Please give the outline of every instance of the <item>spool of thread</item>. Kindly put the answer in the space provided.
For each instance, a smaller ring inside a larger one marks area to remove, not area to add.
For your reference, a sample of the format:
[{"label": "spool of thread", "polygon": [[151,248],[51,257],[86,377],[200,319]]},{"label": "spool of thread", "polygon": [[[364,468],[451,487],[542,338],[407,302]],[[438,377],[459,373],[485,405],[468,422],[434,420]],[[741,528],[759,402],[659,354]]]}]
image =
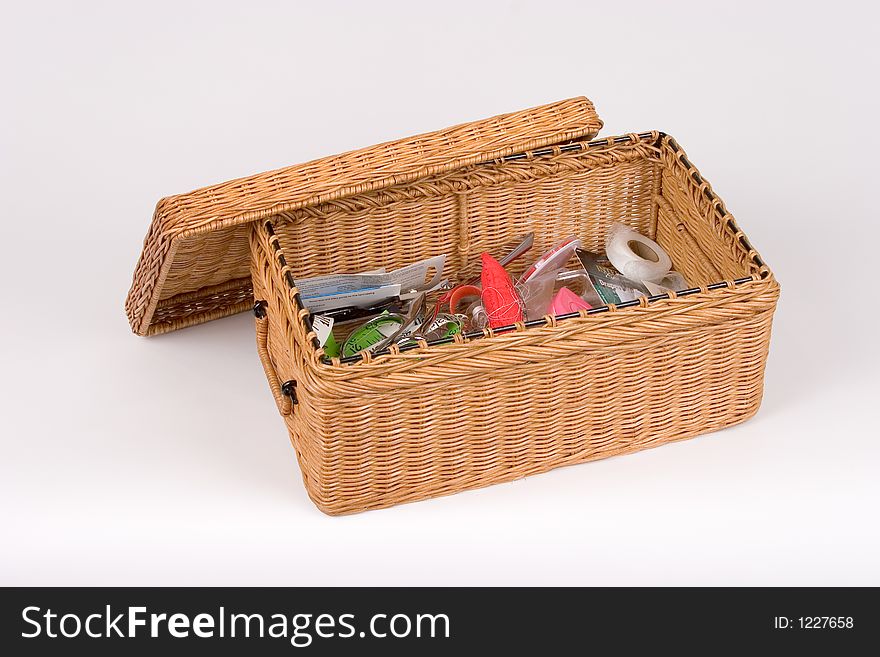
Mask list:
[{"label": "spool of thread", "polygon": [[482,329],[489,325],[489,319],[487,313],[482,305],[481,301],[476,301],[466,308],[464,313],[458,316],[465,319],[473,329]]},{"label": "spool of thread", "polygon": [[482,293],[481,289],[473,285],[462,285],[456,287],[450,292],[449,303],[450,314],[456,315],[458,311],[457,309],[458,305],[462,300],[467,299],[480,298]]},{"label": "spool of thread", "polygon": [[656,283],[663,279],[673,266],[670,257],[657,243],[634,230],[621,224],[613,224],[609,234],[606,246],[606,256],[616,269],[625,276],[636,281],[648,281]]}]

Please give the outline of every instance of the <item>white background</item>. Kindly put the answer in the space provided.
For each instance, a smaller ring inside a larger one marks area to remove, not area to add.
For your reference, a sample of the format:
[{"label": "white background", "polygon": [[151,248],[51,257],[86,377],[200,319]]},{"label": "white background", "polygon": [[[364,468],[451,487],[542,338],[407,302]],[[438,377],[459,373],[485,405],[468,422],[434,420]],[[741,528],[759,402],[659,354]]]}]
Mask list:
[{"label": "white background", "polygon": [[[874,3],[612,2],[258,3],[9,3],[0,22],[0,197],[3,288],[0,399],[0,584],[395,584],[880,584],[877,301],[878,37]],[[332,519],[317,511],[305,494],[294,455],[255,354],[252,317],[246,314],[149,340],[131,335],[122,306],[154,205],[159,197],[348,149],[581,94],[591,96],[606,124],[603,135],[660,128],[674,135],[726,202],[782,283],[761,412],[746,424],[698,439],[440,499]]]}]

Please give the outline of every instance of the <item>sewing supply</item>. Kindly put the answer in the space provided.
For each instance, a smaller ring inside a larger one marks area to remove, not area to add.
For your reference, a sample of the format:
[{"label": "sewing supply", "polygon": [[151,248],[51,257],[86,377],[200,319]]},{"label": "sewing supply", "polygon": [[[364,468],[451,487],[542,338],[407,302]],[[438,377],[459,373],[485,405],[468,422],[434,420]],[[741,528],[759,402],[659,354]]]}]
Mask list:
[{"label": "sewing supply", "polygon": [[682,274],[676,271],[671,271],[663,278],[657,284],[668,289],[678,292],[688,288],[688,283]]},{"label": "sewing supply", "polygon": [[412,340],[419,338],[428,341],[450,337],[455,334],[460,333],[462,329],[461,322],[456,316],[446,313],[440,313],[433,321],[423,324],[421,328],[412,336]]},{"label": "sewing supply", "polygon": [[371,317],[381,313],[386,310],[391,313],[401,313],[401,299],[398,297],[392,297],[373,305],[364,307],[354,306],[349,306],[332,309],[322,312],[320,316],[331,318],[338,324],[359,319]]},{"label": "sewing supply", "polygon": [[472,300],[475,298],[479,299],[482,293],[481,289],[473,285],[463,285],[453,288],[449,294],[449,312],[454,315],[458,313],[458,307],[461,302],[468,299]]},{"label": "sewing supply", "polygon": [[510,325],[523,320],[523,311],[520,298],[509,275],[501,265],[489,254],[485,252],[481,254],[482,268],[481,278],[482,286],[482,304],[488,316],[490,327],[495,328]]},{"label": "sewing supply", "polygon": [[345,357],[352,356],[366,349],[371,349],[377,344],[397,332],[402,324],[406,321],[404,316],[385,312],[367,322],[355,330],[344,343],[341,354]]},{"label": "sewing supply", "polygon": [[488,317],[484,308],[481,300],[475,300],[461,313],[455,316],[461,321],[463,326],[467,326],[471,330],[482,330],[488,326]]},{"label": "sewing supply", "polygon": [[405,341],[419,329],[425,320],[425,292],[419,294],[410,304],[407,314],[399,328],[390,335],[371,346],[371,351],[378,351],[394,343],[401,343]]},{"label": "sewing supply", "polygon": [[339,348],[332,332],[335,318],[323,315],[318,315],[312,317],[312,326],[319,344],[324,350],[325,355],[332,358],[339,355]]},{"label": "sewing supply", "polygon": [[[585,270],[581,267],[574,269],[561,269],[557,268],[559,260],[552,269],[548,267],[543,269],[541,274],[524,283],[517,283],[516,288],[523,303],[526,320],[533,321],[541,319],[548,314],[562,314],[552,311],[554,299],[563,287],[567,287],[569,292],[576,297],[581,297],[588,291],[593,291],[593,287]],[[567,297],[564,293],[560,298],[560,302]],[[580,264],[576,258],[575,263]],[[586,302],[582,297],[580,301]]]},{"label": "sewing supply", "polygon": [[426,284],[420,287],[412,287],[408,289],[402,289],[400,296],[400,300],[410,300],[415,299],[419,295],[425,293],[425,294],[437,291],[448,290],[452,287],[448,279],[437,280],[438,276],[432,277],[432,282]]},{"label": "sewing supply", "polygon": [[649,294],[648,289],[641,283],[630,279],[620,273],[611,263],[608,259],[588,251],[578,249],[576,253],[587,274],[591,289],[586,291],[583,298],[594,307],[610,304],[617,304],[635,299]]},{"label": "sewing supply", "polygon": [[572,236],[558,243],[542,256],[527,270],[522,275],[517,282],[523,284],[540,277],[546,274],[550,274],[562,269],[574,253],[576,249],[581,247],[581,242],[579,238]]},{"label": "sewing supply", "polygon": [[551,273],[526,282],[519,282],[514,285],[520,299],[525,321],[530,321],[539,319],[545,316],[549,311],[555,288],[555,278]]},{"label": "sewing supply", "polygon": [[658,283],[675,291],[680,291],[688,288],[688,283],[682,274],[676,271],[671,271]]},{"label": "sewing supply", "polygon": [[311,312],[317,314],[324,314],[337,308],[350,307],[364,307],[373,306],[394,299],[399,299],[401,295],[401,284],[390,284],[373,287],[369,287],[337,293],[321,294],[309,297],[302,297],[303,304]]},{"label": "sewing supply", "polygon": [[[503,267],[512,262],[531,249],[534,242],[534,232],[530,232],[505,256],[498,263]],[[434,309],[433,316],[437,316],[442,305],[450,301],[452,292],[448,292],[438,298]],[[458,287],[466,287],[475,286],[481,281],[481,274],[479,274]]]},{"label": "sewing supply", "polygon": [[[446,256],[442,255],[425,259],[390,272],[379,270],[357,274],[337,274],[307,278],[297,278],[296,283],[303,303],[312,313],[320,313],[337,308],[371,306],[395,297],[406,300],[416,297],[421,292],[437,289],[443,285],[442,275]],[[426,282],[427,274],[433,270],[433,277]]]},{"label": "sewing supply", "polygon": [[[534,242],[534,232],[530,232],[523,238],[517,246],[498,262],[503,268],[512,262],[531,249]],[[463,284],[466,285],[475,285],[481,281],[481,275],[477,275]]]},{"label": "sewing supply", "polygon": [[566,287],[562,287],[553,298],[551,306],[551,313],[556,316],[577,312],[579,310],[583,309],[587,310],[593,308],[590,304]]},{"label": "sewing supply", "polygon": [[672,263],[670,257],[657,243],[625,225],[616,222],[611,225],[606,243],[606,254],[608,259],[617,270],[626,277],[635,281],[648,281],[656,283],[663,279],[672,269]]},{"label": "sewing supply", "polygon": [[671,271],[662,279],[658,283],[653,283],[649,281],[643,281],[643,283],[651,295],[663,294],[669,291],[673,291],[678,292],[688,288],[688,284],[681,273],[675,271]]},{"label": "sewing supply", "polygon": [[557,274],[554,281],[556,291],[562,287],[566,287],[576,295],[585,300],[585,294],[592,290],[592,285],[585,270],[578,259],[577,261],[578,268],[560,270]]}]

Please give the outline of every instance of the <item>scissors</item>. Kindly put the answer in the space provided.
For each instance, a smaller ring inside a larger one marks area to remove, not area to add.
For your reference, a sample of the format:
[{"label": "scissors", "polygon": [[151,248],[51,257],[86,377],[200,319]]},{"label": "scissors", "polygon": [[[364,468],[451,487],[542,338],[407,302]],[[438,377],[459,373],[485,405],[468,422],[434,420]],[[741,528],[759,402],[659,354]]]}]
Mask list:
[{"label": "scissors", "polygon": [[397,330],[389,336],[378,342],[370,347],[370,352],[376,352],[412,335],[424,322],[425,294],[423,291],[412,301],[403,322]]}]

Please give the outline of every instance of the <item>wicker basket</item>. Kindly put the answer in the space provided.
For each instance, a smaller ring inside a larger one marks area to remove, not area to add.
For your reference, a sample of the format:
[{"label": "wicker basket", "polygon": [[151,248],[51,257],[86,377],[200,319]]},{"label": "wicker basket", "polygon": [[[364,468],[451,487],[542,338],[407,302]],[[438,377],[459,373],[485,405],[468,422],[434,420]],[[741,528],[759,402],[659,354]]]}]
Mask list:
[{"label": "wicker basket", "polygon": [[[759,408],[773,313],[779,293],[777,282],[718,198],[672,138],[658,131],[592,141],[602,124],[588,99],[576,98],[238,180],[159,201],[126,307],[133,330],[144,336],[177,329],[255,307],[258,350],[278,408],[287,425],[309,495],[320,509],[331,514],[362,511],[507,481],[566,465],[627,453],[719,429],[749,418]],[[565,235],[577,234],[590,250],[600,251],[610,222],[623,221],[662,244],[693,288],[685,291],[460,337],[447,342],[341,360],[324,358],[297,292],[294,277],[396,266],[446,252],[448,272],[475,272],[483,251],[496,252],[527,232],[535,231],[537,254]]]}]

